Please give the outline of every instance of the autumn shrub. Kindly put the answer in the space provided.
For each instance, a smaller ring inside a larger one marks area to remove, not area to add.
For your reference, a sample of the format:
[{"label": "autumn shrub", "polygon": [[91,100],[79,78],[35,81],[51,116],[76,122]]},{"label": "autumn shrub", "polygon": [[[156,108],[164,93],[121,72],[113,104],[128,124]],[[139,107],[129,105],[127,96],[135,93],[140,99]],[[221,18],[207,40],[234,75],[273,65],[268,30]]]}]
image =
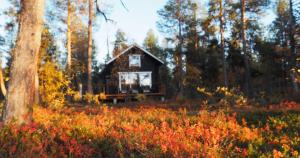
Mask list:
[{"label": "autumn shrub", "polygon": [[198,92],[205,95],[208,102],[217,104],[223,106],[231,106],[229,107],[236,106],[240,107],[243,106],[248,105],[249,103],[248,99],[244,95],[242,92],[234,88],[233,89],[229,89],[225,87],[217,87],[215,91],[209,91],[204,88],[200,88],[200,87],[196,89]]},{"label": "autumn shrub", "polygon": [[82,97],[80,93],[81,92],[75,91],[71,94],[72,98],[73,103],[74,102],[78,102],[82,101]]},{"label": "autumn shrub", "polygon": [[300,128],[300,113],[293,111],[286,112],[282,111],[272,112],[268,112],[262,111],[264,112],[253,112],[241,113],[239,117],[242,117],[246,119],[249,125],[253,127],[260,128],[260,131],[262,138],[260,143],[251,143],[251,152],[248,153],[253,157],[294,157],[296,158],[300,156],[299,154],[300,148],[299,150],[300,140],[299,134]]},{"label": "autumn shrub", "polygon": [[136,99],[139,101],[145,101],[147,98],[148,97],[144,94],[137,94],[135,98]]},{"label": "autumn shrub", "polygon": [[49,62],[47,62],[43,64],[39,70],[39,74],[40,84],[39,88],[41,100],[43,104],[44,105],[50,108],[57,109],[59,109],[63,107],[65,103],[65,98],[69,91],[68,86],[69,82],[61,70],[59,70],[59,69],[55,63]]},{"label": "autumn shrub", "polygon": [[107,98],[105,93],[103,92],[99,94],[99,99],[102,100],[106,100]]},{"label": "autumn shrub", "polygon": [[83,101],[88,104],[91,105],[99,105],[100,103],[99,99],[99,95],[94,95],[89,93],[85,93],[87,94],[83,95]]},{"label": "autumn shrub", "polygon": [[197,114],[191,115],[186,109],[182,108],[178,111],[152,107],[142,107],[133,109],[125,108],[116,108],[105,106],[97,107],[68,108],[58,111],[54,111],[47,108],[34,107],[34,123],[29,125],[23,125],[20,127],[13,124],[4,126],[0,123],[0,153],[1,157],[99,157],[261,157],[271,157],[275,155],[283,157],[299,157],[299,147],[300,141],[299,137],[300,117],[300,113],[284,113],[272,114],[264,113],[227,114],[221,111],[210,112],[202,110]]}]

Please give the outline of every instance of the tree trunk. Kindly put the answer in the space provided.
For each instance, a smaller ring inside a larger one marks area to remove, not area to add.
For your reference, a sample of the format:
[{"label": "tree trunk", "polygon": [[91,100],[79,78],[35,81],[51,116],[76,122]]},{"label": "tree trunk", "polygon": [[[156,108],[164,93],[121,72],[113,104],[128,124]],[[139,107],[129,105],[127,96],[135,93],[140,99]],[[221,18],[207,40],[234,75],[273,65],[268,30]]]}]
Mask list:
[{"label": "tree trunk", "polygon": [[40,99],[39,90],[39,76],[37,71],[35,74],[35,93],[34,104],[37,105],[40,103],[39,97]]},{"label": "tree trunk", "polygon": [[292,0],[289,0],[289,14],[290,18],[289,31],[290,49],[291,53],[291,60],[290,58],[291,66],[292,71],[291,69],[290,75],[292,80],[293,85],[294,93],[297,94],[299,90],[298,84],[296,80],[296,61],[297,56],[296,49],[296,42],[294,34],[295,34],[295,17],[293,11],[293,4]]},{"label": "tree trunk", "polygon": [[44,0],[22,0],[21,3],[21,7],[19,27],[19,31],[15,49],[13,53],[9,85],[8,90],[8,94],[6,99],[6,103],[3,116],[4,121],[6,124],[14,120],[19,124],[26,123],[30,123],[32,119],[32,105],[34,104],[35,88],[35,76],[37,69],[38,54],[41,42],[41,37],[43,24],[44,6]]},{"label": "tree trunk", "polygon": [[0,74],[0,85],[1,91],[4,97],[6,97],[7,91],[5,85],[3,72],[2,67],[2,62],[0,58],[0,67],[1,65]]},{"label": "tree trunk", "polygon": [[220,27],[221,43],[221,48],[223,56],[223,65],[224,81],[224,86],[227,87],[228,87],[228,80],[227,67],[226,58],[225,49],[225,45],[224,28],[224,17],[223,4],[223,0],[218,1],[220,2],[219,7],[220,5],[220,11],[219,15]]},{"label": "tree trunk", "polygon": [[93,4],[93,0],[89,0],[89,14],[88,31],[88,55],[87,72],[88,77],[87,84],[87,92],[91,94],[93,94],[92,83],[92,48],[93,50],[92,43],[92,29],[93,13],[94,9]]},{"label": "tree trunk", "polygon": [[182,54],[183,44],[182,29],[182,25],[181,8],[181,4],[180,0],[178,0],[176,1],[178,8],[177,12],[178,24],[178,34],[179,42],[178,49],[176,54],[177,62],[176,60],[176,65],[178,70],[177,75],[178,87],[177,91],[176,98],[177,99],[183,96],[183,63]]},{"label": "tree trunk", "polygon": [[71,3],[70,1],[72,0],[68,0],[67,9],[68,7],[67,11],[68,9],[67,22],[67,70],[70,70],[71,69],[72,61],[71,62],[72,56],[72,50],[71,46],[72,42],[71,44],[72,40],[71,35],[72,35],[71,28]]},{"label": "tree trunk", "polygon": [[246,12],[245,0],[241,0],[241,13],[242,31],[242,50],[244,59],[245,73],[244,79],[245,77],[244,85],[244,89],[247,96],[250,96],[251,94],[251,92],[250,87],[251,89],[250,82],[250,77],[251,79],[250,72],[250,67],[249,54],[247,53],[246,36],[246,20],[245,16]]}]

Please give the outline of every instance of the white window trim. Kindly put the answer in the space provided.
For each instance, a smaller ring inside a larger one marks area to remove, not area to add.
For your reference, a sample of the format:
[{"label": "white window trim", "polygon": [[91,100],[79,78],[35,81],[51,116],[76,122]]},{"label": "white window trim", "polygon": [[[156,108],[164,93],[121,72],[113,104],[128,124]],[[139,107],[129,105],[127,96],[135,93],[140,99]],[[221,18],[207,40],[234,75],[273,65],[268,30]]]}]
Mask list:
[{"label": "white window trim", "polygon": [[[141,67],[141,55],[139,54],[133,54],[129,55],[129,67]],[[135,56],[139,58],[139,65],[131,65],[130,62],[130,58],[132,57]]]},{"label": "white window trim", "polygon": [[[118,72],[119,78],[119,90],[122,91],[121,86],[122,85],[121,82],[121,75],[126,74],[133,73],[140,74],[147,73],[151,76],[149,76],[151,80],[150,81],[150,88],[152,88],[152,72],[150,71],[140,71],[138,72]],[[133,85],[129,84],[130,88],[131,88],[131,86]],[[141,87],[141,82],[140,85]]]}]

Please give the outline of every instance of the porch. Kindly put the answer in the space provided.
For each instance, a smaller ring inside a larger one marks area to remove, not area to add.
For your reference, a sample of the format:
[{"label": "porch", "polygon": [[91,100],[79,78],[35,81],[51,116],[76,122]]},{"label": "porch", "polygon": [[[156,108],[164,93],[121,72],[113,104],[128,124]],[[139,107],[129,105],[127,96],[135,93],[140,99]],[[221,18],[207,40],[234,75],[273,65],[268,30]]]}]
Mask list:
[{"label": "porch", "polygon": [[[119,94],[105,94],[105,100],[108,101],[115,101],[113,102],[120,101],[132,101],[136,100],[136,97],[140,94],[135,93],[127,94],[121,93]],[[164,99],[165,95],[164,93],[163,93],[146,93],[142,94],[145,95],[147,99],[163,100],[164,102],[165,98]]]}]

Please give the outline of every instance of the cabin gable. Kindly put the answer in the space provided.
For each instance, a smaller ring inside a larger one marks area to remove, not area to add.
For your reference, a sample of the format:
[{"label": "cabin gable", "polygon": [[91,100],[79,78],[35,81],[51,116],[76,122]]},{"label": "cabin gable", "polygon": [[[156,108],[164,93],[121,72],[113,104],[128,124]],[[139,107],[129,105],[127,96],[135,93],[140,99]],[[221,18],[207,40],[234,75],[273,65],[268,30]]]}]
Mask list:
[{"label": "cabin gable", "polygon": [[[153,55],[137,46],[133,46],[128,49],[122,54],[118,56],[107,64],[102,74],[103,79],[104,77],[105,89],[105,93],[112,94],[124,93],[128,93],[128,89],[132,92],[136,93],[145,92],[149,92],[158,93],[160,88],[160,84],[159,69],[162,64],[162,60],[157,60]],[[129,61],[132,56],[138,57],[140,60],[140,64],[135,65],[131,66]],[[136,83],[133,87],[133,85],[129,83],[129,88],[124,88],[126,86],[124,81],[127,76],[126,82],[131,82],[138,79],[139,83],[138,84],[140,87],[136,88]],[[141,78],[145,78],[142,82]],[[128,78],[132,79],[128,81]],[[149,75],[151,79],[150,82]],[[132,78],[134,75],[134,79]],[[151,85],[148,84],[151,83]]]}]

